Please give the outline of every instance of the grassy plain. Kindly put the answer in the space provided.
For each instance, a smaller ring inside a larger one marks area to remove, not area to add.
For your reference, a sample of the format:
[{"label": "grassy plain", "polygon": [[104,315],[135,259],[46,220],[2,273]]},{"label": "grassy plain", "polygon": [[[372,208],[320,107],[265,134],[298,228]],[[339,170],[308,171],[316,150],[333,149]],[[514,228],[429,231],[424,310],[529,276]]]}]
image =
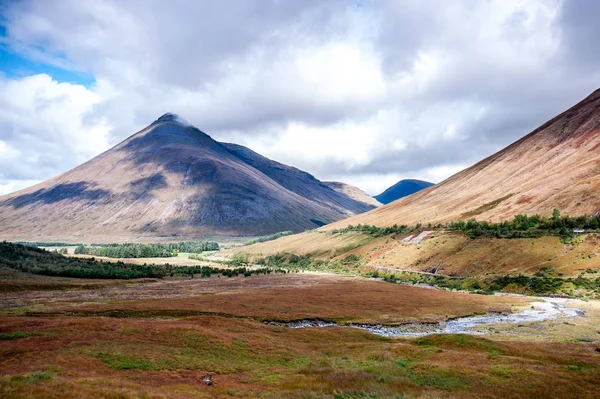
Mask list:
[{"label": "grassy plain", "polygon": [[[600,307],[597,301],[573,301],[569,304],[585,310],[585,317],[503,327],[495,334],[482,336],[450,335],[392,339],[345,327],[294,329],[263,324],[264,320],[318,319],[388,323],[411,321],[436,321],[471,314],[527,308],[529,298],[473,295],[392,284],[363,278],[312,273],[226,278],[125,281],[92,281],[31,276],[9,270],[2,275],[4,284],[29,282],[21,291],[5,290],[0,293],[0,396],[4,398],[68,398],[91,397],[114,398],[219,398],[223,397],[308,398],[456,398],[531,397],[594,398],[600,378],[599,332]],[[207,386],[201,380],[211,374],[214,386]]]},{"label": "grassy plain", "polygon": [[159,265],[167,263],[174,266],[206,266],[214,265],[213,263],[201,260],[192,259],[188,258],[190,254],[184,253],[177,254],[179,256],[169,257],[143,258],[112,258],[108,257],[74,254],[70,253],[66,255],[81,258],[93,258],[107,262],[122,262],[139,265],[148,264],[155,264]]}]

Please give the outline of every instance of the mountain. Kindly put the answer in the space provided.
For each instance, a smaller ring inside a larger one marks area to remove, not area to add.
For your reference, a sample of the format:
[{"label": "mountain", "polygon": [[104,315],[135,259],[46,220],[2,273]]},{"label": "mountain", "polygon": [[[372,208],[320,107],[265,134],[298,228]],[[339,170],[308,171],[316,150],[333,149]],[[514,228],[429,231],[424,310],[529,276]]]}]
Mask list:
[{"label": "mountain", "polygon": [[382,204],[387,204],[396,200],[407,196],[415,193],[435,184],[420,180],[409,179],[401,180],[378,195],[374,197]]},{"label": "mountain", "polygon": [[164,115],[147,127],[104,153],[61,175],[24,190],[0,197],[0,238],[40,241],[54,239],[101,242],[132,241],[162,237],[197,237],[211,235],[260,235],[289,230],[296,232],[314,228],[374,208],[374,204],[355,199],[331,188],[307,173],[268,159],[242,146],[218,142],[173,114]]},{"label": "mountain", "polygon": [[326,185],[332,189],[353,199],[357,201],[365,203],[376,207],[383,204],[360,189],[354,186],[341,182],[335,182],[322,182]]},{"label": "mountain", "polygon": [[[263,173],[287,189],[304,197],[321,203],[348,209],[353,213],[362,213],[372,209],[380,204],[361,190],[356,187],[343,183],[321,182],[311,175],[296,168],[273,161],[245,147],[236,144],[222,143],[231,153],[247,164]],[[344,189],[340,189],[343,185]]]},{"label": "mountain", "polygon": [[518,214],[537,214],[550,215],[555,207],[565,214],[573,215],[594,214],[600,211],[600,90],[596,90],[581,102],[552,119],[508,147],[434,186],[371,211],[330,225],[327,229],[339,228],[348,225],[364,224],[382,226],[397,224],[435,223],[474,218],[480,220],[498,221],[509,219]]}]

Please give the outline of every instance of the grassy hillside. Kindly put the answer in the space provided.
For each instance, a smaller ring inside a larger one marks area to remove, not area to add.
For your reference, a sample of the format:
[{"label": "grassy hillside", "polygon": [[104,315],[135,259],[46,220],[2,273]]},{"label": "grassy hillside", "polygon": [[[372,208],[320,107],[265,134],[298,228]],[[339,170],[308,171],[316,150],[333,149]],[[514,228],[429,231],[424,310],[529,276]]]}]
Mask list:
[{"label": "grassy hillside", "polygon": [[329,225],[325,229],[338,229],[350,225],[364,224],[383,227],[395,224],[434,224],[473,218],[490,221],[510,220],[516,214],[534,214],[551,215],[554,208],[558,208],[571,215],[596,214],[600,209],[600,150],[600,90],[597,90],[578,104],[549,121],[513,144],[440,183],[407,197],[365,213]]},{"label": "grassy hillside", "polygon": [[392,282],[426,283],[453,289],[464,289],[478,291],[498,291],[537,294],[557,294],[571,296],[600,296],[600,235],[595,233],[562,236],[552,230],[531,230],[531,238],[512,238],[527,235],[525,231],[507,234],[509,238],[499,238],[459,231],[411,229],[400,227],[395,228],[402,233],[383,233],[394,229],[389,228],[379,229],[372,226],[361,226],[332,232],[314,231],[242,248],[233,249],[224,253],[230,256],[245,257],[249,260],[271,266],[293,269],[324,270],[342,273],[359,273],[367,276],[382,277]]},{"label": "grassy hillside", "polygon": [[386,267],[402,270],[425,271],[436,269],[438,273],[456,276],[467,276],[485,274],[503,274],[514,273],[533,274],[543,269],[551,268],[564,275],[569,276],[591,269],[600,270],[600,235],[594,233],[577,235],[574,239],[565,242],[558,236],[547,235],[542,237],[505,239],[490,237],[471,238],[461,232],[451,232],[438,230],[429,235],[421,243],[404,242],[405,238],[414,234],[405,234],[374,237],[364,233],[351,231],[343,233],[309,232],[247,247],[228,250],[224,254],[244,253],[256,256],[267,256],[279,253],[293,253],[299,255],[310,255],[317,259],[339,261],[351,255],[358,257],[361,265],[371,267]]}]

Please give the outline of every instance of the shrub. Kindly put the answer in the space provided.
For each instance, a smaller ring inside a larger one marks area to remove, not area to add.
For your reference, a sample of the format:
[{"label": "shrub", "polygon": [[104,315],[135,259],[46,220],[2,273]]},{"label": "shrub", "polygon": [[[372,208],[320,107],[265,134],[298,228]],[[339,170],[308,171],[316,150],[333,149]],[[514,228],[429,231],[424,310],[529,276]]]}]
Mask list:
[{"label": "shrub", "polygon": [[250,240],[245,243],[244,246],[252,245],[252,244],[270,241],[286,236],[291,235],[294,233],[291,231],[282,231],[284,232],[280,232],[273,234],[265,236],[258,237]]},{"label": "shrub", "polygon": [[26,332],[14,332],[12,333],[1,333],[0,336],[0,340],[10,340],[22,338],[25,338],[31,335]]}]

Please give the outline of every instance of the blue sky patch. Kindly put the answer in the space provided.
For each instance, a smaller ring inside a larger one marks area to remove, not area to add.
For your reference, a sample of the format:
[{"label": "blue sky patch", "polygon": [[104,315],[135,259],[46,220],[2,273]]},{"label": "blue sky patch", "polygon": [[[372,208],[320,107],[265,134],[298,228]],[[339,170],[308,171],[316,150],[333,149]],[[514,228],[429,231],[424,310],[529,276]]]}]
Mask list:
[{"label": "blue sky patch", "polygon": [[68,70],[52,65],[34,60],[29,59],[14,51],[7,44],[2,42],[2,38],[6,38],[6,28],[0,24],[0,73],[8,78],[19,78],[44,73],[53,77],[53,79],[59,82],[66,82],[76,84],[80,84],[89,87],[95,83],[95,79],[93,75],[84,72]]}]

